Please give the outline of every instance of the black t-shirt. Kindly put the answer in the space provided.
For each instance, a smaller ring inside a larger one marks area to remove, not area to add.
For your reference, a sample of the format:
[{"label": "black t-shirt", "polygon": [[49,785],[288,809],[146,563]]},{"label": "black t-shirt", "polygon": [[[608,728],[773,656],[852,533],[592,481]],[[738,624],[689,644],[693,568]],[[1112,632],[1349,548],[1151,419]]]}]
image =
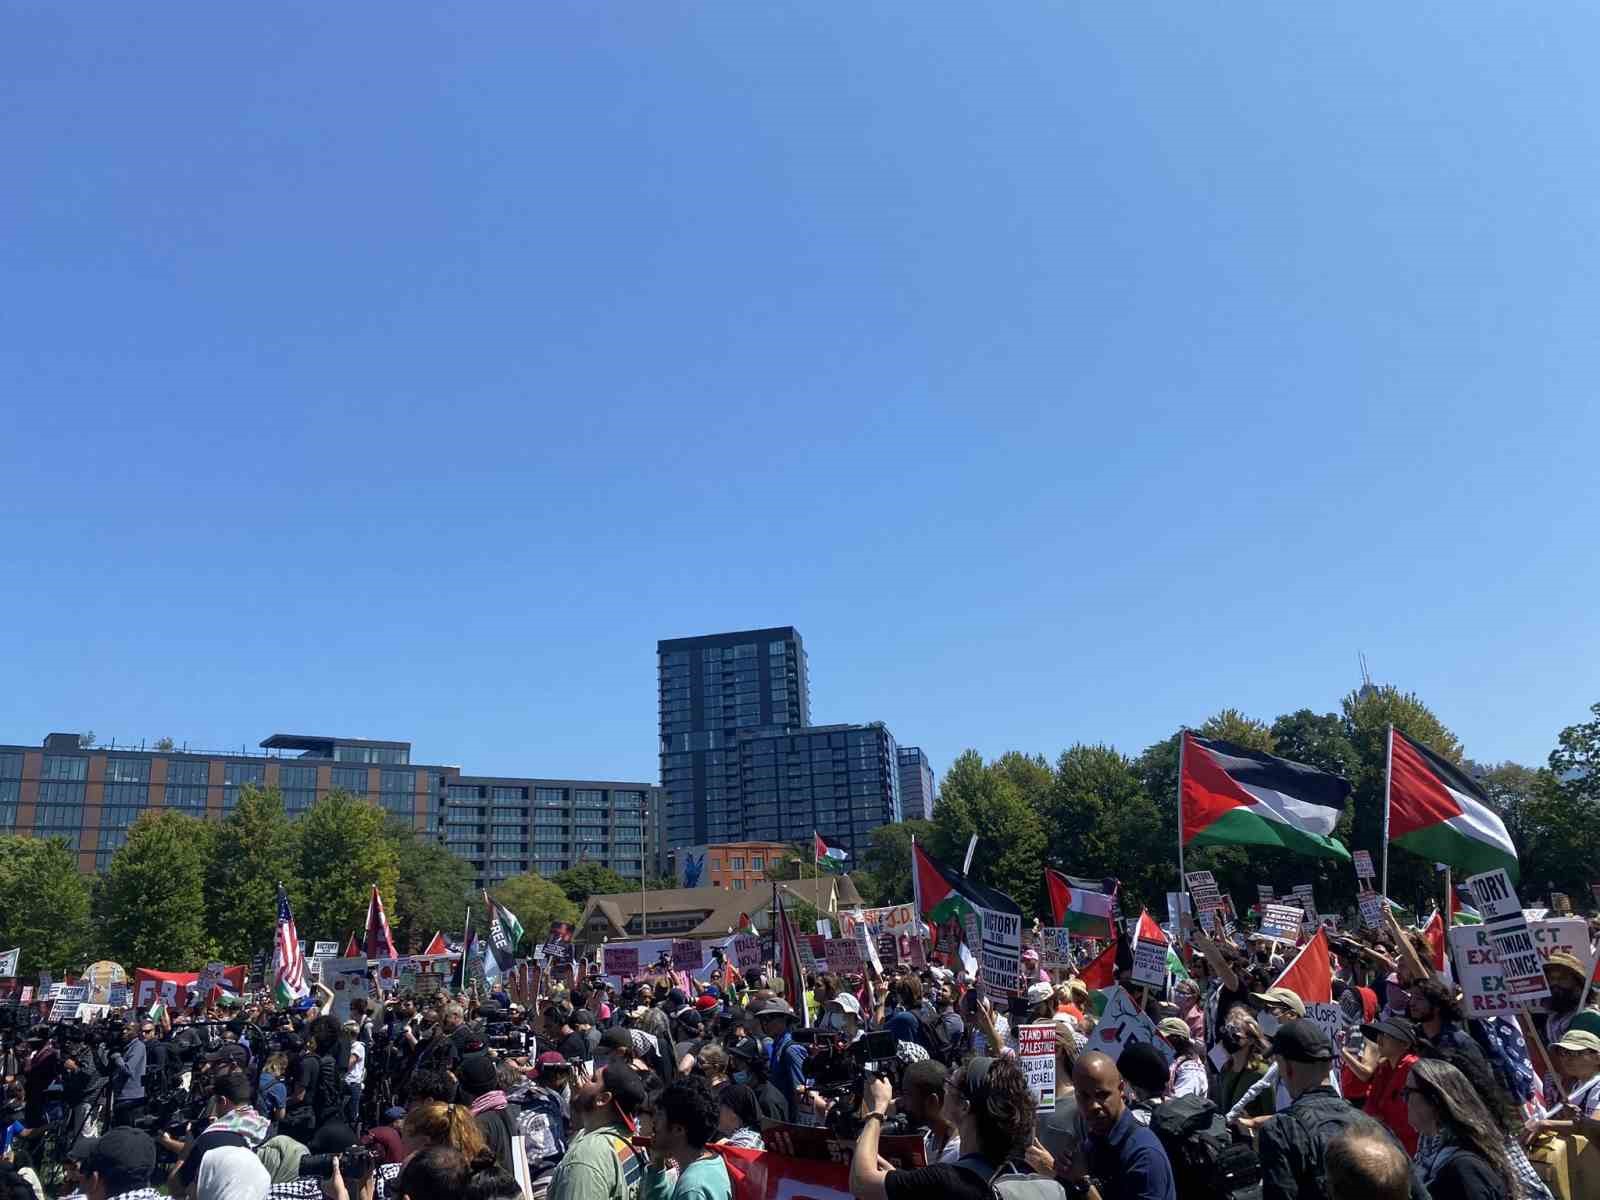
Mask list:
[{"label": "black t-shirt", "polygon": [[885,1177],[885,1193],[888,1200],[920,1200],[924,1197],[936,1196],[950,1200],[989,1200],[990,1192],[987,1184],[974,1173],[960,1169],[950,1164],[936,1164],[920,1168],[890,1170]]},{"label": "black t-shirt", "polygon": [[587,1060],[592,1057],[588,1041],[581,1032],[574,1032],[561,1040],[558,1047],[558,1052],[570,1062]]},{"label": "black t-shirt", "polygon": [[202,1158],[210,1149],[229,1146],[249,1148],[250,1144],[244,1136],[234,1131],[213,1130],[200,1134],[191,1144],[186,1153],[183,1164],[178,1173],[180,1181],[186,1186],[192,1186],[197,1178]]},{"label": "black t-shirt", "polygon": [[[289,1098],[283,1118],[284,1122],[292,1126],[310,1126],[316,1122],[315,1097],[321,1067],[320,1058],[308,1052],[303,1054],[291,1065],[286,1082]],[[295,1091],[303,1091],[303,1097],[297,1103],[293,1098]]]}]

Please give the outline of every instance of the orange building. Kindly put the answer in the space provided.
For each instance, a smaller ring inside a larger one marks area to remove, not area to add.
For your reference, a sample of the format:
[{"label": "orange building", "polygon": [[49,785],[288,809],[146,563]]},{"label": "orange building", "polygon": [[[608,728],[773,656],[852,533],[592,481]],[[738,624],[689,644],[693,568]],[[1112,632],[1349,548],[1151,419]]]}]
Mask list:
[{"label": "orange building", "polygon": [[788,843],[750,841],[686,847],[671,851],[674,859],[674,874],[682,887],[718,887],[734,891],[755,890],[765,883],[767,866],[793,853],[793,847]]}]

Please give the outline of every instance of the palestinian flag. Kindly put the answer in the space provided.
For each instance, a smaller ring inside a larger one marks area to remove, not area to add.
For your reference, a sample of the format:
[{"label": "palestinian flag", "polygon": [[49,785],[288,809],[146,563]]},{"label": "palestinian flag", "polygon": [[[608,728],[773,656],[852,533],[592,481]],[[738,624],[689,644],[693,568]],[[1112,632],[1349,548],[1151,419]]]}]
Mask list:
[{"label": "palestinian flag", "polygon": [[849,857],[848,852],[841,848],[830,847],[819,834],[814,831],[814,863],[818,870],[833,873],[842,873],[845,869],[845,861]]},{"label": "palestinian flag", "polygon": [[1291,989],[1307,1005],[1332,1003],[1332,974],[1326,928],[1319,926],[1315,934],[1272,985]]},{"label": "palestinian flag", "polygon": [[1111,937],[1113,897],[1096,890],[1088,890],[1081,886],[1082,881],[1075,880],[1049,868],[1045,868],[1045,881],[1055,925],[1067,929],[1074,935],[1102,938]]},{"label": "palestinian flag", "polygon": [[1214,739],[1201,738],[1185,731],[1182,742],[1180,793],[1181,838],[1183,846],[1252,845],[1278,846],[1308,856],[1351,859],[1348,849],[1331,836],[1352,787],[1348,780],[1309,766]]},{"label": "palestinian flag", "polygon": [[1450,895],[1451,912],[1450,919],[1452,925],[1481,925],[1483,921],[1482,914],[1476,907],[1469,903],[1465,897],[1470,896],[1470,890],[1463,884],[1455,887]]},{"label": "palestinian flag", "polygon": [[991,993],[1018,994],[1021,974],[1021,942],[1022,914],[1019,906],[1006,894],[978,883],[930,858],[920,845],[913,843],[913,877],[918,915],[933,928],[951,933],[964,961],[970,956]]},{"label": "palestinian flag", "polygon": [[1503,867],[1514,882],[1519,876],[1516,850],[1503,822],[1494,812],[1481,789],[1454,764],[1390,726],[1387,830],[1390,841],[1420,856],[1440,862],[1471,876]]},{"label": "palestinian flag", "polygon": [[1430,949],[1431,965],[1436,972],[1444,972],[1446,964],[1446,938],[1445,923],[1440,913],[1436,908],[1420,933]]},{"label": "palestinian flag", "polygon": [[1116,982],[1116,972],[1117,942],[1114,937],[1103,952],[1079,970],[1078,977],[1092,992],[1113,986]]},{"label": "palestinian flag", "polygon": [[784,982],[784,990],[800,1024],[809,1027],[811,1023],[808,992],[805,986],[805,971],[799,948],[799,933],[784,905],[782,894],[777,894],[773,925],[775,966]]}]

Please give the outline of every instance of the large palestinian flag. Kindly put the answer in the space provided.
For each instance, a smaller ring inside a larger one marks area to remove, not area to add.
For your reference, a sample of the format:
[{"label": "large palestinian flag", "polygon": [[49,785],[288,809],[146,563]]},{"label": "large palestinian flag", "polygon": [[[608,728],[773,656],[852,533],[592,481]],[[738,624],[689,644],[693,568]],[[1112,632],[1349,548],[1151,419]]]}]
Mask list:
[{"label": "large palestinian flag", "polygon": [[1044,874],[1055,926],[1067,928],[1074,935],[1101,938],[1110,938],[1112,913],[1115,902],[1114,896],[1082,886],[1083,881],[1073,879],[1047,867]]},{"label": "large palestinian flag", "polygon": [[1351,788],[1348,780],[1313,767],[1217,740],[1184,732],[1180,789],[1180,821],[1183,846],[1234,845],[1278,846],[1307,856],[1351,859],[1348,849],[1331,836]]},{"label": "large palestinian flag", "polygon": [[941,945],[946,943],[946,937],[969,952],[991,994],[1017,995],[1020,980],[1022,914],[1019,906],[1006,894],[975,882],[956,871],[937,863],[914,841],[913,846],[914,889],[920,917],[939,932]]},{"label": "large palestinian flag", "polygon": [[1467,874],[1477,874],[1503,867],[1514,881],[1519,877],[1516,850],[1503,822],[1491,808],[1482,790],[1458,768],[1430,749],[1390,727],[1387,830],[1390,842],[1414,853]]}]

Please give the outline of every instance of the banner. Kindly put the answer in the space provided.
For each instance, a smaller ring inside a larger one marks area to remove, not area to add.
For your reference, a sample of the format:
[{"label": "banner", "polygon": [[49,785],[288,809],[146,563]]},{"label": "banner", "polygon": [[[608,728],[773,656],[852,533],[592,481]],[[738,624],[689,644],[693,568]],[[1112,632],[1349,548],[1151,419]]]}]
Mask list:
[{"label": "banner", "polygon": [[1502,868],[1470,877],[1467,882],[1483,916],[1483,925],[1498,957],[1507,999],[1515,1007],[1526,1008],[1538,1001],[1547,1000],[1550,994],[1540,955],[1528,923],[1507,872]]},{"label": "banner", "polygon": [[1115,985],[1104,990],[1105,1008],[1090,1035],[1088,1048],[1104,1052],[1115,1061],[1124,1049],[1135,1042],[1147,1042],[1160,1051],[1166,1061],[1171,1062],[1173,1053],[1166,1040],[1160,1037],[1153,1022],[1145,1014],[1137,1001],[1121,987]]},{"label": "banner", "polygon": [[1017,1055],[1018,1063],[1035,1094],[1038,1112],[1054,1111],[1056,1087],[1056,1025],[1051,1023],[1021,1025],[1017,1031],[1018,1042]]}]

